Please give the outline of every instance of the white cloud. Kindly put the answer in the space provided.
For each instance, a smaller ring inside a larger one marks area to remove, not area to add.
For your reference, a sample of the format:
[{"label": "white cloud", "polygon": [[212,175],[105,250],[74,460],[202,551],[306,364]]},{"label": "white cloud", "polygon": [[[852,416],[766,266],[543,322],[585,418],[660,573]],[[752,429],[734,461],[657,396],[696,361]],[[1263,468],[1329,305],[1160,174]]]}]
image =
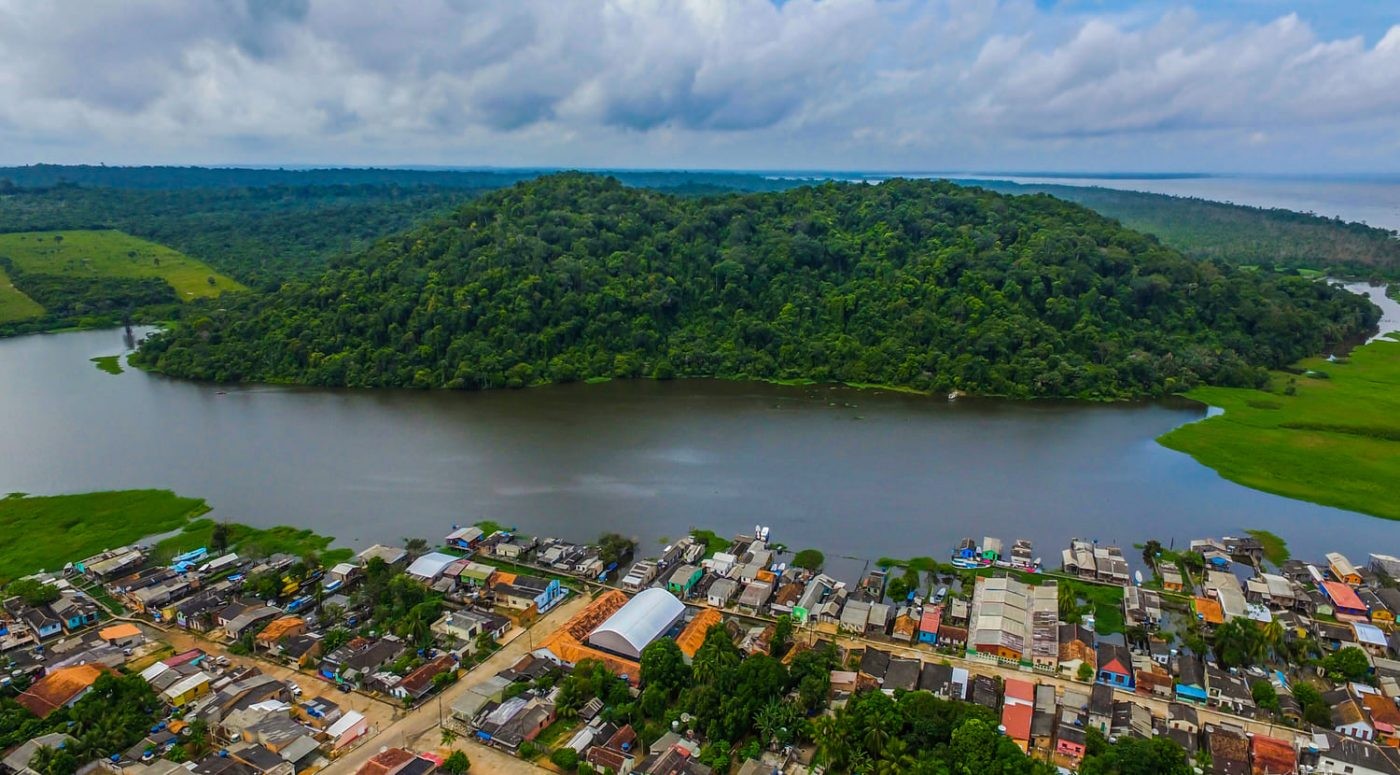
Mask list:
[{"label": "white cloud", "polygon": [[1362,36],[1325,38],[1293,13],[1247,22],[1207,19],[1189,10],[1119,14],[1038,10],[1031,0],[787,0],[603,0],[599,2],[430,0],[400,4],[320,0],[217,0],[198,4],[161,0],[96,3],[0,1],[0,161],[445,163],[688,166],[970,168],[1108,166],[1151,168],[1271,167],[1275,163],[1341,164],[1395,166],[1400,107],[1400,24],[1369,45]]}]

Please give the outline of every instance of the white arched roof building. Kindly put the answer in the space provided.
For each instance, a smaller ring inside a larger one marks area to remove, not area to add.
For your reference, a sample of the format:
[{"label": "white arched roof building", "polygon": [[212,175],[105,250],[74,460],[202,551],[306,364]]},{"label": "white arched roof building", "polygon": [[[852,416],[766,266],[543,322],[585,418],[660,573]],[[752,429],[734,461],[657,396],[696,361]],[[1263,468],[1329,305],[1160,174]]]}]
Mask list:
[{"label": "white arched roof building", "polygon": [[685,615],[685,607],[679,600],[666,590],[659,588],[649,588],[637,594],[590,634],[588,640],[589,644],[604,650],[634,659],[639,659],[643,649],[668,630]]}]

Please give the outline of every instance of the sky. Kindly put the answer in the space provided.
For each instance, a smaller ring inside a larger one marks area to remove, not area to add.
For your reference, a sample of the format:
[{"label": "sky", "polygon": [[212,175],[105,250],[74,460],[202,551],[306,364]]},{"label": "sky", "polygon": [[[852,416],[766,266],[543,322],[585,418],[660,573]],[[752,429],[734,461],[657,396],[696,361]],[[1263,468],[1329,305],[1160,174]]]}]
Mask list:
[{"label": "sky", "polygon": [[392,3],[365,0],[0,0],[0,163],[533,166],[785,170],[1400,173],[1400,4],[1391,0],[1213,0],[1198,2],[1053,0],[435,0]]}]

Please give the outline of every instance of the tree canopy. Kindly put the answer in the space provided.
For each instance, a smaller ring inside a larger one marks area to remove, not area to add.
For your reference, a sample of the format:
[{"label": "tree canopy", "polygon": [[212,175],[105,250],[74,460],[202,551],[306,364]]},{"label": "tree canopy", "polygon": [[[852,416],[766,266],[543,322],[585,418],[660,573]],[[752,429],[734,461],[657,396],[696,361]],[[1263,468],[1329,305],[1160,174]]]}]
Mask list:
[{"label": "tree canopy", "polygon": [[846,381],[1012,396],[1126,397],[1168,394],[1204,381],[1233,385],[1259,385],[1266,367],[1279,367],[1374,324],[1376,309],[1367,302],[1324,284],[1189,259],[1086,209],[1045,195],[1009,197],[945,182],[892,180],[881,185],[829,184],[777,193],[684,198],[624,187],[612,178],[561,173],[471,200],[450,217],[385,240],[310,282],[290,282],[271,295],[225,300],[177,328],[147,340],[136,361],[165,373],[192,378],[342,385],[477,389],[607,377],[708,376]]}]

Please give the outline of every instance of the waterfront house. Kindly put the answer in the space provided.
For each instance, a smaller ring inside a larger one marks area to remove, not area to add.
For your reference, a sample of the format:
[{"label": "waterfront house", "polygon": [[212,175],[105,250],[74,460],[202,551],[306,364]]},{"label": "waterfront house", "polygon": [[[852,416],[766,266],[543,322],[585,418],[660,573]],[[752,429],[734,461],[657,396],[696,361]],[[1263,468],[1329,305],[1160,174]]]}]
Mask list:
[{"label": "waterfront house", "polygon": [[1180,593],[1185,590],[1185,583],[1180,571],[1174,564],[1165,563],[1160,566],[1159,573],[1164,591]]},{"label": "waterfront house", "polygon": [[1155,591],[1136,586],[1125,586],[1123,604],[1127,626],[1153,630],[1157,628],[1162,617],[1162,608],[1160,595]]},{"label": "waterfront house", "polygon": [[1131,652],[1126,646],[1110,643],[1100,643],[1097,648],[1096,673],[1096,683],[1131,690],[1136,686]]},{"label": "waterfront house", "polygon": [[1329,601],[1333,609],[1333,614],[1338,620],[1364,622],[1369,621],[1369,612],[1354,589],[1343,582],[1335,581],[1325,581],[1320,585],[1320,589]]},{"label": "waterfront house", "polygon": [[479,527],[469,526],[456,528],[444,538],[445,545],[465,551],[474,551],[480,543],[484,537],[484,533]]},{"label": "waterfront house", "polygon": [[368,565],[371,559],[377,559],[392,567],[406,564],[408,560],[408,552],[402,548],[376,544],[358,553],[357,558],[361,565]]},{"label": "waterfront house", "polygon": [[1003,544],[1000,538],[992,537],[984,537],[979,557],[986,563],[994,563],[1000,560],[1002,556]]},{"label": "waterfront house", "polygon": [[1094,545],[1087,540],[1075,538],[1071,542],[1070,547],[1062,551],[1062,568],[1065,573],[1087,580],[1094,580],[1097,576],[1097,565],[1094,552]]},{"label": "waterfront house", "polygon": [[429,552],[419,557],[409,565],[406,571],[407,575],[424,584],[432,584],[442,577],[447,567],[457,560],[455,556],[439,552]]},{"label": "waterfront house", "polygon": [[659,569],[654,561],[644,559],[634,563],[627,574],[620,583],[623,589],[635,592],[647,587],[656,577]]},{"label": "waterfront house", "polygon": [[1362,578],[1356,567],[1342,554],[1338,552],[1330,552],[1325,555],[1327,563],[1327,568],[1332,578],[1338,582],[1352,586],[1359,586],[1362,582]]},{"label": "waterfront house", "polygon": [[1370,620],[1379,625],[1388,627],[1394,624],[1395,616],[1393,612],[1381,598],[1377,590],[1363,586],[1356,588],[1357,594],[1363,605],[1368,609]]}]

